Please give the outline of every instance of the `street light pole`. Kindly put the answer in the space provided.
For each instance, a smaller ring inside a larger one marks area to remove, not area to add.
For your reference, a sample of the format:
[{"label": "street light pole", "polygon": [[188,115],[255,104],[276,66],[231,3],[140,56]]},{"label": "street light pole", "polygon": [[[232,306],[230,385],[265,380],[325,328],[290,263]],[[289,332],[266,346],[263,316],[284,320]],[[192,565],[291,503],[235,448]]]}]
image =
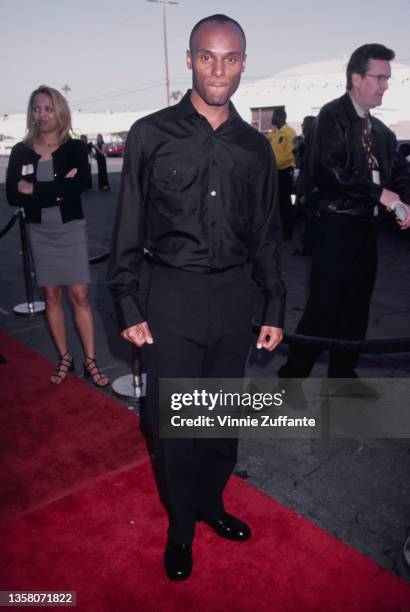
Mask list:
[{"label": "street light pole", "polygon": [[165,66],[165,78],[166,90],[167,106],[170,106],[170,91],[169,76],[168,57],[167,38],[166,15],[166,4],[179,4],[179,2],[172,0],[146,0],[149,2],[153,2],[157,3],[162,4],[162,10],[163,30],[164,44]]},{"label": "street light pole", "polygon": [[165,60],[165,64],[166,86],[167,106],[170,106],[170,95],[169,78],[168,55],[167,39],[166,18],[166,2],[163,0],[162,3],[163,25],[164,46]]}]

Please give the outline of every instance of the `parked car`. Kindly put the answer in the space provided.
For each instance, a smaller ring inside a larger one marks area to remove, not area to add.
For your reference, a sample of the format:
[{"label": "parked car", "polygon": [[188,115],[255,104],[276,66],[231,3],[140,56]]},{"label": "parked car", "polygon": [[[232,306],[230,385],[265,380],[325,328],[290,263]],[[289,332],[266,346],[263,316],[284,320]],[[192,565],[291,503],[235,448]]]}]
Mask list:
[{"label": "parked car", "polygon": [[108,157],[122,157],[124,152],[125,144],[123,141],[116,141],[106,145],[105,152]]}]

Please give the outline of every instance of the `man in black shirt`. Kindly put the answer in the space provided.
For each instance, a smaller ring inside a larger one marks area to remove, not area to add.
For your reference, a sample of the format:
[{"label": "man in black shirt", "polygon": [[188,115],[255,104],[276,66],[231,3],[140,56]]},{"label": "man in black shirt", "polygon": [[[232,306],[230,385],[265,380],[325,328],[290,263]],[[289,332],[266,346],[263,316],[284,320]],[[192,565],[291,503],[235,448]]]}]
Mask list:
[{"label": "man in black shirt", "polygon": [[[251,339],[252,292],[249,262],[266,296],[266,308],[256,347],[272,351],[282,339],[285,291],[279,268],[280,225],[276,200],[276,166],[270,146],[266,139],[241,119],[229,99],[237,89],[245,63],[245,36],[240,24],[223,15],[214,15],[200,21],[191,33],[187,64],[193,73],[193,87],[178,104],[137,121],[130,130],[126,146],[119,207],[114,232],[108,280],[113,295],[122,336],[143,349],[148,373],[146,407],[147,417],[154,434],[156,474],[161,495],[169,516],[168,540],[164,560],[168,578],[175,580],[188,579],[192,568],[192,543],[196,520],[204,520],[219,536],[242,542],[250,537],[250,528],[224,511],[222,493],[236,462],[237,439],[160,439],[158,435],[158,378],[242,378]],[[139,302],[139,279],[145,248],[153,259],[147,310]]]}]

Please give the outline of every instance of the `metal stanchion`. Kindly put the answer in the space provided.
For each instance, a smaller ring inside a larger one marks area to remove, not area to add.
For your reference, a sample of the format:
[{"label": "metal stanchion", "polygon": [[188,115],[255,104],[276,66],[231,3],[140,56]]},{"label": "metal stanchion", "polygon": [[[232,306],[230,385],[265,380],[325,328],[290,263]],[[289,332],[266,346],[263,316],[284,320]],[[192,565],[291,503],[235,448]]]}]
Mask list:
[{"label": "metal stanchion", "polygon": [[405,542],[403,549],[403,554],[407,564],[410,566],[410,535]]},{"label": "metal stanchion", "polygon": [[140,372],[140,349],[134,345],[132,345],[132,355],[131,374],[125,375],[114,380],[111,386],[114,393],[121,398],[136,402],[139,402],[141,398],[145,396],[146,390],[146,374]]},{"label": "metal stanchion", "polygon": [[45,310],[45,306],[44,302],[34,301],[33,294],[33,290],[31,278],[31,270],[28,246],[27,231],[25,217],[23,208],[18,211],[20,231],[25,282],[26,296],[27,301],[14,307],[14,313],[21,315],[33,315],[41,313]]}]

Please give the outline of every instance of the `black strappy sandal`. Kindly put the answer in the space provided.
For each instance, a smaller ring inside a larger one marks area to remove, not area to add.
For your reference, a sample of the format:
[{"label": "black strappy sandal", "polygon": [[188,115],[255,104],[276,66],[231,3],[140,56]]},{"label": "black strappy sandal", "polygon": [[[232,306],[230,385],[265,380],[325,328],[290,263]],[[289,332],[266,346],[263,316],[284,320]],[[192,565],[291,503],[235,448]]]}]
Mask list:
[{"label": "black strappy sandal", "polygon": [[[74,372],[75,370],[73,357],[70,354],[68,350],[65,354],[59,356],[59,362],[56,369],[55,369],[50,378],[50,382],[57,385],[62,383],[66,378],[68,372]],[[51,380],[52,376],[61,380],[58,382]],[[70,355],[71,358],[68,358],[67,355]]]},{"label": "black strappy sandal", "polygon": [[[92,383],[99,388],[103,388],[109,385],[109,380],[107,376],[102,373],[96,362],[96,357],[92,358],[85,356],[87,363],[85,361],[83,365],[84,373],[84,378],[90,378]],[[104,378],[106,379],[106,383],[102,384],[99,384],[99,381]]]}]

